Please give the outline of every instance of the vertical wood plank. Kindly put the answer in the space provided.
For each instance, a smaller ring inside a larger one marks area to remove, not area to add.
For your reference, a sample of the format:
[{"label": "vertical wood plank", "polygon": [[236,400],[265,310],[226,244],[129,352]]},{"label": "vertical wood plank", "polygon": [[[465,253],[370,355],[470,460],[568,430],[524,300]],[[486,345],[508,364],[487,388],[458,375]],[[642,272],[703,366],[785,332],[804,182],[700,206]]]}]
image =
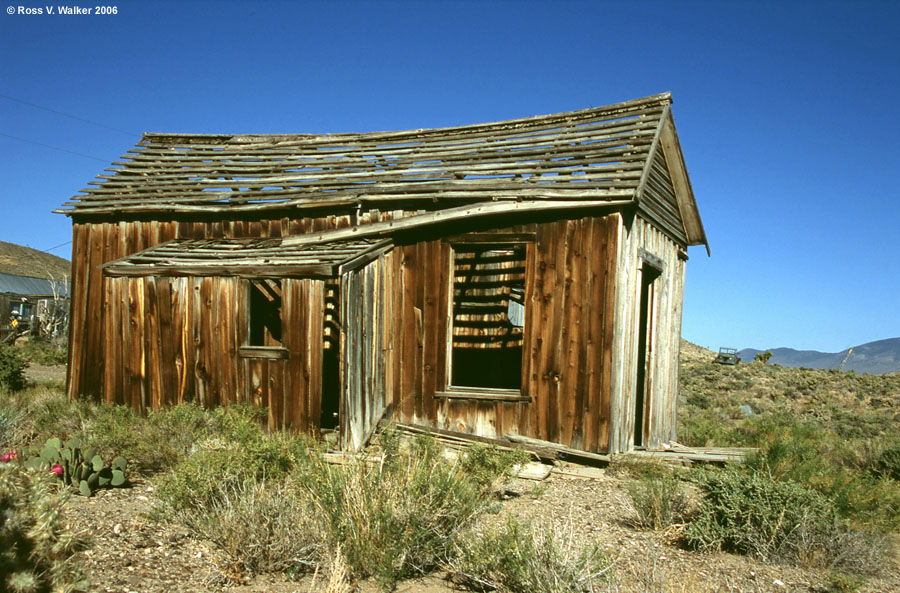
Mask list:
[{"label": "vertical wood plank", "polygon": [[306,308],[309,312],[309,327],[306,337],[305,344],[310,356],[310,365],[311,371],[309,389],[308,431],[318,434],[319,425],[322,412],[323,381],[324,327],[325,301],[325,283],[321,280],[310,281],[310,290]]},{"label": "vertical wood plank", "polygon": [[161,339],[159,321],[159,309],[156,279],[149,277],[145,279],[139,279],[136,283],[141,287],[145,299],[143,342],[145,355],[144,360],[144,386],[147,410],[158,410],[160,405],[161,388],[159,374],[159,369],[161,362]]},{"label": "vertical wood plank", "polygon": [[401,403],[402,417],[405,422],[414,422],[416,418],[415,395],[415,387],[417,364],[417,346],[416,279],[416,253],[415,246],[405,246],[401,248],[402,316],[396,329],[400,332],[401,340],[400,372],[401,388]]}]

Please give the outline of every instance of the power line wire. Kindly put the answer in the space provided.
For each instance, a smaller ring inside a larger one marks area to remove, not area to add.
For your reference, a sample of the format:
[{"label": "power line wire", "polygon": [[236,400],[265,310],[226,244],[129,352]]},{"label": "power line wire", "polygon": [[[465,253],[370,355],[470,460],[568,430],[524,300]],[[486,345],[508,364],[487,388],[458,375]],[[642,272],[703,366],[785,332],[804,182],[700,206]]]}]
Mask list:
[{"label": "power line wire", "polygon": [[79,156],[96,160],[105,163],[110,163],[110,160],[97,157],[59,147],[54,146],[23,138],[7,134],[0,132],[0,136],[2,136],[24,142],[47,148]]},{"label": "power line wire", "polygon": [[140,134],[137,134],[80,117],[20,99],[4,94],[0,93],[0,97],[22,104],[76,120],[85,123],[121,133],[133,137]]},{"label": "power line wire", "polygon": [[72,243],[72,241],[71,240],[55,246],[48,249],[40,250],[46,253],[48,253],[53,250],[64,246]]}]

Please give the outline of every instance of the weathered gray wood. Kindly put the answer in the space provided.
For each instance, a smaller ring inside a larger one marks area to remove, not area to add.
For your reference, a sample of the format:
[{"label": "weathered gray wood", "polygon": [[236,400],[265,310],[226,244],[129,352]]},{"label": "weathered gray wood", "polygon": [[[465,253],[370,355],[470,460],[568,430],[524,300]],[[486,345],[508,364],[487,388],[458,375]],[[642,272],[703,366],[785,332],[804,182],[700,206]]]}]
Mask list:
[{"label": "weathered gray wood", "polygon": [[504,435],[504,440],[517,444],[528,450],[536,453],[547,459],[564,459],[568,460],[577,459],[588,460],[594,462],[608,463],[612,458],[608,455],[599,454],[582,451],[544,440],[525,437],[518,435]]},{"label": "weathered gray wood", "polygon": [[243,346],[239,348],[239,355],[243,358],[270,359],[285,359],[289,358],[290,353],[288,349],[279,347],[259,346]]},{"label": "weathered gray wood", "polygon": [[368,224],[363,226],[332,230],[319,233],[284,238],[284,245],[295,245],[310,244],[355,238],[379,237],[388,233],[411,229],[419,229],[434,224],[451,222],[473,217],[507,213],[524,213],[560,210],[583,210],[613,208],[631,204],[631,200],[606,200],[596,201],[557,202],[552,204],[536,202],[499,203],[451,208],[408,217],[402,219]]},{"label": "weathered gray wood", "polygon": [[480,390],[475,388],[461,387],[456,387],[446,390],[437,390],[434,395],[435,398],[453,399],[476,400],[518,402],[529,402],[533,399],[528,395],[522,395],[520,390],[508,389],[486,389]]}]

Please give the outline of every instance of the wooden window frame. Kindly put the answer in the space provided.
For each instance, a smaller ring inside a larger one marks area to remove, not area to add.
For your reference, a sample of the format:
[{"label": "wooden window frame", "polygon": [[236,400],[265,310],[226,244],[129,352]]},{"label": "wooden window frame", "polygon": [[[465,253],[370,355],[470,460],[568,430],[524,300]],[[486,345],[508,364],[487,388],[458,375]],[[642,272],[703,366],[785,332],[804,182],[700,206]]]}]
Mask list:
[{"label": "wooden window frame", "polygon": [[[443,388],[436,391],[434,397],[438,399],[453,399],[527,403],[532,401],[532,397],[524,392],[524,386],[520,383],[519,388],[502,388],[452,385],[453,361],[454,294],[456,252],[461,247],[491,249],[508,249],[526,246],[525,265],[528,265],[527,246],[535,241],[535,233],[484,233],[458,237],[445,241],[450,247],[448,283],[447,314],[445,364],[446,371],[443,380]],[[524,307],[528,307],[529,297],[527,285],[525,285]],[[526,354],[523,342],[522,357],[522,365]],[[527,331],[527,327],[523,326],[523,336]],[[526,313],[525,320],[529,317]]]},{"label": "wooden window frame", "polygon": [[[254,282],[270,280],[278,280],[279,290],[283,287],[282,279],[254,278],[242,278],[246,297],[245,301],[246,311],[246,325],[243,343],[238,349],[239,358],[283,360],[290,358],[290,353],[280,339],[281,345],[272,345],[252,344],[250,340],[253,330],[254,317],[252,313],[252,292],[254,288]],[[283,304],[279,309],[279,317],[280,331],[283,330]]]}]

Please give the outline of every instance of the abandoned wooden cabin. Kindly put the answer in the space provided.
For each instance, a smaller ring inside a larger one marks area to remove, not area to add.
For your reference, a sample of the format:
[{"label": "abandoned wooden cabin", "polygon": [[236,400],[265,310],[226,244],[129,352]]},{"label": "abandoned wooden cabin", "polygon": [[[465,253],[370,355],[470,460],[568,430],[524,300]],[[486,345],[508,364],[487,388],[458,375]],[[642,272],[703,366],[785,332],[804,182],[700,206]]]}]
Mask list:
[{"label": "abandoned wooden cabin", "polygon": [[145,410],[191,400],[206,406],[248,402],[267,407],[270,427],[317,432],[336,430],[345,450],[363,446],[381,418],[481,436],[521,435],[588,452],[614,453],[656,445],[675,438],[678,359],[687,246],[707,244],[673,121],[669,93],[603,107],[480,125],[381,133],[318,135],[233,135],[149,134],[62,210],[73,219],[73,293],[68,390]]}]

